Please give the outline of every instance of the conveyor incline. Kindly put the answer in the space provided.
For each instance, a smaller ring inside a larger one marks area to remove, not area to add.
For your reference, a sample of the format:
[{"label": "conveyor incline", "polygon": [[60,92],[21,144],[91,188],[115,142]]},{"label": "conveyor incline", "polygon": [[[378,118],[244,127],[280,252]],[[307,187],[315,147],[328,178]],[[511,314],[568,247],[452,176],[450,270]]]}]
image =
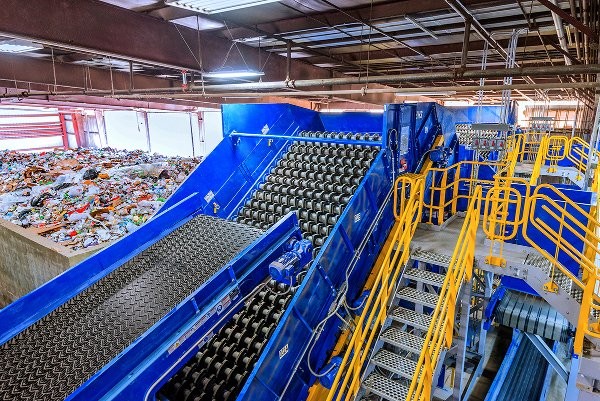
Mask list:
[{"label": "conveyor incline", "polygon": [[241,251],[262,234],[261,230],[244,225],[203,215],[199,215],[124,264],[116,270],[30,327],[2,346],[0,350],[0,365],[4,367],[0,372],[0,399],[5,400],[62,400],[110,361]]}]

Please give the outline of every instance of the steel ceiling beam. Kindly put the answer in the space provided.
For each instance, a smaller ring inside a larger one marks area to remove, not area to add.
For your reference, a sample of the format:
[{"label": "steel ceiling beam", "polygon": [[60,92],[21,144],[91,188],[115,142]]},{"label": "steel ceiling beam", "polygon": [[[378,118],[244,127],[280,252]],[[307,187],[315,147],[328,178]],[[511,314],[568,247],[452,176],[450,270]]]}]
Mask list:
[{"label": "steel ceiling beam", "polygon": [[[310,15],[326,20],[330,25],[340,25],[353,23],[357,20],[372,21],[382,20],[383,21],[409,14],[428,13],[443,10],[447,10],[449,8],[444,0],[405,0],[403,1],[395,1],[382,4],[374,4],[371,11],[371,6],[365,6],[349,9],[344,9],[344,13],[340,13],[335,10],[318,13],[311,13]],[[257,28],[280,34],[288,32],[322,28],[321,23],[303,17],[292,18],[259,24],[258,23]],[[466,5],[473,6],[494,3],[510,4],[514,0],[463,0]],[[233,29],[234,37],[244,37],[248,35],[241,30]]]},{"label": "steel ceiling beam", "polygon": [[490,34],[487,30],[475,17],[460,1],[456,0],[445,0],[448,5],[458,14],[465,20],[469,19],[471,22],[472,29],[476,31],[484,40],[504,58],[507,59],[507,54],[505,50]]},{"label": "steel ceiling beam", "polygon": [[595,41],[599,41],[599,36],[594,30],[583,23],[576,18],[548,0],[536,0],[540,3],[556,14],[561,18],[569,23],[575,27],[583,33],[588,36]]},{"label": "steel ceiling beam", "polygon": [[[441,54],[460,53],[464,47],[462,42],[439,44],[417,47],[419,49],[428,54],[440,55]],[[518,39],[518,47],[543,45],[543,42],[537,37],[522,37]],[[370,60],[375,63],[379,59],[389,58],[389,52],[373,51],[370,52]],[[485,40],[477,40],[475,41],[470,41],[469,51],[480,51],[484,49]],[[414,53],[408,49],[403,48],[393,49],[395,56],[399,58],[411,56],[414,56]],[[360,58],[356,51],[349,53],[343,53],[344,59],[359,62]],[[304,59],[315,64],[326,62],[326,59],[319,57],[309,57]],[[508,45],[508,39],[501,39],[497,41],[502,45]]]},{"label": "steel ceiling beam", "polygon": [[[355,77],[348,76],[340,78],[314,79],[236,84],[193,86],[189,87],[188,92],[209,93],[221,92],[225,96],[226,92],[281,89],[294,90],[302,88],[328,88],[336,85],[340,90],[344,90],[346,85],[368,85],[368,89],[377,89],[377,84],[399,84],[414,82],[435,82],[449,80],[453,82],[464,79],[516,77],[524,77],[533,76],[537,77],[561,75],[594,74],[600,73],[600,64],[585,65],[530,67],[524,67],[504,69],[471,70],[463,71],[446,71],[378,76],[367,77],[363,76]],[[173,93],[182,92],[180,88],[159,88],[141,89],[137,88],[133,90],[126,89],[120,90],[96,90],[51,92],[30,94],[30,96],[86,94],[93,95],[107,95],[159,93]]]},{"label": "steel ceiling beam", "polygon": [[[220,67],[231,44],[229,40],[214,35],[200,34],[195,30],[102,2],[89,0],[68,1],[54,0],[38,0],[34,2],[24,2],[17,0],[4,0],[0,17],[0,35],[29,39],[40,43],[86,53],[100,54],[116,58],[162,67],[194,71],[214,69]],[[286,58],[272,54],[265,68],[265,79],[280,79],[286,76]],[[297,78],[307,78],[312,76],[329,77],[330,71],[310,65],[297,60],[292,60],[292,68]],[[237,45],[247,63],[256,69],[259,58],[265,60],[270,55],[265,52],[259,57],[260,50],[241,44]],[[233,49],[229,55],[241,63],[237,50]],[[204,55],[211,55],[202,59],[199,55],[199,48]]]}]

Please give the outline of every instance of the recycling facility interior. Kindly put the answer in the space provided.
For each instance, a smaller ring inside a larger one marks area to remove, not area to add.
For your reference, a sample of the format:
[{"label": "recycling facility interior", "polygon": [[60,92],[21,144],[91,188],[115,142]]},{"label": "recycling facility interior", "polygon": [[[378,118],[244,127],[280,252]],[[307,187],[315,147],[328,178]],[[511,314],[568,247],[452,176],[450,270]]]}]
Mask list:
[{"label": "recycling facility interior", "polygon": [[[565,138],[563,153],[580,152],[579,171],[573,180],[582,191],[592,192],[592,180],[582,168],[597,168],[600,91],[600,1],[594,0],[122,0],[34,1],[4,0],[0,11],[0,308],[9,317],[39,291],[76,295],[109,272],[86,278],[72,294],[54,279],[75,267],[109,254],[115,266],[137,255],[152,255],[152,243],[183,224],[170,214],[183,213],[189,200],[201,195],[195,214],[235,220],[249,231],[244,238],[257,238],[290,211],[298,210],[298,228],[315,249],[314,257],[334,246],[328,240],[346,244],[355,237],[334,237],[339,218],[372,173],[377,155],[368,141],[375,141],[391,160],[394,179],[399,172],[427,174],[426,166],[443,169],[453,162],[500,163],[512,135],[525,135],[520,149],[534,159],[544,136]],[[590,380],[588,395],[571,398],[564,372],[575,371],[572,361],[576,324],[561,317],[568,340],[537,336],[555,351],[553,361],[539,357],[545,373],[535,376],[532,363],[541,344],[517,336],[527,329],[501,321],[498,310],[490,311],[487,341],[466,377],[455,373],[465,362],[449,343],[442,369],[429,372],[437,379],[426,396],[407,395],[388,386],[411,387],[398,366],[386,370],[376,361],[385,338],[372,347],[367,361],[359,361],[358,385],[353,379],[334,390],[350,365],[335,366],[333,357],[344,353],[356,326],[344,313],[359,319],[364,299],[337,313],[347,331],[327,344],[317,375],[306,362],[315,346],[306,346],[283,380],[286,389],[252,393],[246,374],[260,372],[269,360],[258,345],[235,390],[224,390],[226,379],[191,379],[179,371],[150,399],[156,400],[253,399],[251,394],[271,394],[259,399],[470,400],[551,400],[600,399],[600,380]],[[289,171],[329,163],[341,179],[329,185],[326,178],[308,193],[335,198],[338,209],[312,211],[312,196],[289,189],[275,196],[276,190],[312,175]],[[525,295],[524,306],[538,301],[554,311],[540,291],[499,282],[502,274],[493,276],[484,306],[491,304],[499,287]],[[539,184],[565,185],[570,171],[551,174],[561,146],[549,144],[548,157]],[[320,140],[355,149],[342,154],[356,164],[347,168],[333,150],[305,160],[301,154]],[[273,321],[247,320],[263,327],[264,344],[281,334],[277,319],[285,313],[289,299],[281,295],[281,310]],[[22,318],[23,326],[0,335],[0,362],[21,331],[43,318]],[[0,399],[29,399],[23,389],[7,391],[8,379],[0,373]],[[398,104],[414,113],[411,128],[395,129],[405,121],[394,116]],[[434,119],[445,138],[429,141],[426,119]],[[508,369],[509,356],[532,372],[527,378]],[[518,393],[528,380],[538,380],[538,392]],[[430,348],[426,326],[409,334],[422,333],[417,343]],[[227,247],[230,260],[253,241]],[[276,153],[263,153],[261,142],[245,145],[260,135]],[[105,399],[129,399],[114,385]],[[305,385],[293,397],[290,392],[297,375]],[[390,157],[409,142],[411,156]],[[436,296],[444,292],[432,280],[424,282]],[[303,142],[290,139],[289,147],[278,144],[291,136],[312,137]],[[37,308],[56,308],[65,301],[52,300]],[[510,297],[501,292],[496,301],[504,309]],[[527,148],[527,135],[537,135],[535,148]],[[327,326],[310,327],[318,339]],[[385,241],[372,240],[377,254]],[[420,356],[413,350],[409,360],[416,365]],[[411,279],[408,271],[392,287]],[[515,177],[532,176],[516,167]],[[275,200],[296,198],[286,207]],[[515,156],[516,165],[525,164],[525,156]],[[223,256],[207,250],[210,261]],[[235,191],[227,188],[234,181],[242,182]],[[421,140],[430,148],[415,150]],[[519,384],[510,389],[502,383],[512,381]],[[434,217],[423,210],[423,222]],[[237,152],[250,152],[242,162]],[[411,288],[424,289],[416,279]],[[362,224],[358,211],[353,224]],[[449,218],[438,231],[451,226]],[[303,280],[286,276],[294,284]],[[279,360],[288,352],[279,349]]]}]

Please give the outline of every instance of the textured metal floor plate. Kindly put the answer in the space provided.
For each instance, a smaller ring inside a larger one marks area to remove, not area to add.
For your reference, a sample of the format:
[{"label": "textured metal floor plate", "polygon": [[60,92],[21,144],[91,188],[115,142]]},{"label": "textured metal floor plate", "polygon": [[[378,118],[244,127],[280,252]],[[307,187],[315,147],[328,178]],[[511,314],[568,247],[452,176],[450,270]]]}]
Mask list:
[{"label": "textured metal floor plate", "polygon": [[382,348],[372,359],[372,363],[380,367],[405,378],[411,380],[416,369],[417,363],[409,359],[393,353]]},{"label": "textured metal floor plate", "polygon": [[372,373],[363,383],[363,388],[389,401],[406,401],[408,394],[408,386],[400,381],[387,378],[384,376],[377,373]]},{"label": "textured metal floor plate", "polygon": [[450,255],[441,254],[433,251],[417,249],[412,253],[411,257],[413,260],[427,263],[435,265],[444,267],[448,267],[450,263],[451,257]]},{"label": "textured metal floor plate", "polygon": [[438,300],[438,295],[434,294],[428,292],[422,291],[408,287],[403,287],[398,290],[396,294],[397,297],[403,300],[417,304],[420,304],[428,307],[435,308],[437,304]]},{"label": "textured metal floor plate", "polygon": [[57,309],[2,346],[0,352],[0,400],[62,400],[116,356],[260,235],[260,230],[236,223],[207,216],[198,216],[159,241],[74,298]]},{"label": "textured metal floor plate", "polygon": [[405,270],[403,277],[404,278],[432,285],[436,287],[441,287],[443,284],[446,276],[442,274],[437,273],[421,269],[409,268]]},{"label": "textured metal floor plate", "polygon": [[394,327],[390,327],[383,332],[380,339],[389,344],[400,348],[405,350],[419,355],[424,347],[424,340],[423,338],[407,332],[403,331],[398,328]]},{"label": "textured metal floor plate", "polygon": [[416,312],[416,311],[401,307],[396,307],[393,311],[389,317],[394,320],[401,323],[406,324],[412,327],[422,330],[428,330],[431,323],[431,316],[424,314]]}]

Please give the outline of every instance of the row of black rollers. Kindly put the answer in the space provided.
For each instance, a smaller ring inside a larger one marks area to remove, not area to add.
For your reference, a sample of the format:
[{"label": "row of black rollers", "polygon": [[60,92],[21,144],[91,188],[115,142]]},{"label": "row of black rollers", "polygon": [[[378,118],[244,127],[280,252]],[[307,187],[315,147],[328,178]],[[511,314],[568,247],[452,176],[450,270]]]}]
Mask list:
[{"label": "row of black rollers", "polygon": [[[240,211],[237,221],[266,230],[291,210],[297,212],[304,238],[312,241],[317,254],[380,149],[374,146],[319,143],[300,140],[294,143]],[[235,400],[291,298],[295,289],[286,289],[271,282],[258,293],[224,328],[162,388],[160,394],[171,401]],[[380,140],[379,134],[354,134],[331,132],[302,132],[300,136],[376,141]]]},{"label": "row of black rollers", "polygon": [[378,133],[354,133],[342,132],[320,131],[302,131],[298,136],[309,137],[314,137],[330,139],[347,139],[352,140],[375,141],[380,141],[382,136]]},{"label": "row of black rollers", "polygon": [[297,211],[301,229],[305,237],[313,243],[316,255],[327,238],[340,215],[366,173],[378,151],[378,148],[353,145],[345,145],[322,143],[306,143],[296,142],[290,146],[288,151],[269,175],[265,183],[261,184],[250,200],[246,202],[239,214],[237,221],[263,229],[267,229],[290,211]]},{"label": "row of black rollers", "polygon": [[218,335],[214,337],[175,375],[160,389],[160,395],[170,400],[187,401],[231,401],[236,399],[247,377],[259,357],[263,347],[269,339],[296,288],[290,288],[272,281],[265,286],[251,299],[246,308],[235,314]]}]

